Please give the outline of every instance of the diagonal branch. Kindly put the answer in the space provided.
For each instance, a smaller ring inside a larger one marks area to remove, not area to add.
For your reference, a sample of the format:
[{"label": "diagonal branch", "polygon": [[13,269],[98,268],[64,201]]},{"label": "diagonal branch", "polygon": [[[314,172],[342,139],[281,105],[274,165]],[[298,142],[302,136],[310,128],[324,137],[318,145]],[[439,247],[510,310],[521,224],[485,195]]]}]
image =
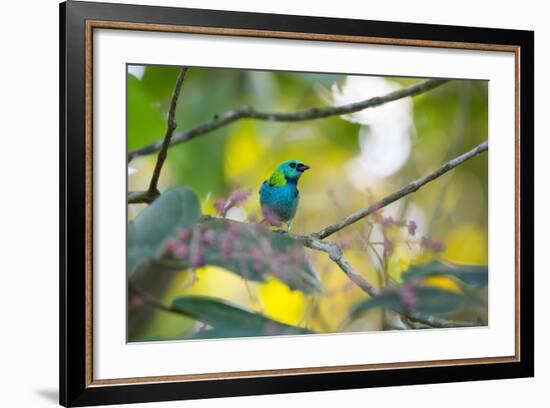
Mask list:
[{"label": "diagonal branch", "polygon": [[[186,142],[196,137],[210,132],[239,120],[244,119],[252,119],[265,121],[286,122],[294,122],[320,119],[340,115],[353,113],[407,97],[415,96],[433,89],[442,85],[448,82],[448,80],[436,79],[432,79],[414,85],[409,87],[400,89],[383,96],[370,98],[359,102],[333,107],[313,108],[298,112],[285,113],[275,112],[265,112],[257,111],[252,108],[247,106],[227,112],[184,132],[178,134],[171,140],[171,146]],[[128,153],[128,162],[136,157],[151,154],[162,149],[164,141],[158,141],[154,143]]]},{"label": "diagonal branch", "polygon": [[311,235],[319,239],[323,239],[344,228],[362,219],[388,205],[402,198],[407,195],[415,192],[426,184],[434,180],[468,160],[483,152],[488,150],[488,141],[485,141],[471,150],[449,161],[439,168],[423,177],[409,183],[399,190],[389,195],[366,208],[356,211],[342,220],[325,228],[322,230]]},{"label": "diagonal branch", "polygon": [[[469,151],[449,161],[439,168],[423,177],[408,184],[374,204],[364,209],[358,211],[338,222],[318,232],[303,236],[289,235],[295,239],[300,240],[304,245],[312,249],[327,253],[329,257],[355,284],[372,297],[379,295],[380,291],[363,278],[345,259],[341,249],[334,243],[323,241],[323,239],[373,213],[407,195],[415,192],[424,185],[436,179],[459,165],[483,152],[488,150],[488,142],[486,141]],[[416,313],[405,313],[397,311],[409,320],[432,327],[442,328],[461,327],[469,327],[478,325],[474,322],[461,322],[451,321],[434,316],[427,316]]]},{"label": "diagonal branch", "polygon": [[293,238],[301,241],[306,246],[311,249],[317,250],[326,253],[332,261],[336,263],[349,278],[366,293],[373,297],[379,295],[379,290],[373,286],[358,273],[344,258],[341,248],[331,242],[326,242],[309,235],[305,236],[289,235]]},{"label": "diagonal branch", "polygon": [[[300,241],[308,248],[326,253],[332,261],[336,263],[339,267],[347,276],[355,284],[371,297],[375,297],[380,294],[380,290],[372,285],[355,270],[343,256],[342,250],[335,243],[323,241],[311,235],[302,236],[289,234],[289,237]],[[414,312],[407,313],[399,310],[393,310],[400,314],[410,321],[420,323],[431,327],[440,328],[470,327],[479,325],[475,322],[466,322],[454,321],[435,316],[421,314]]]},{"label": "diagonal branch", "polygon": [[174,132],[177,126],[175,119],[175,115],[178,101],[184,79],[187,72],[188,68],[181,68],[177,78],[175,86],[172,94],[167,121],[167,129],[164,138],[160,147],[156,162],[148,189],[147,191],[132,192],[128,194],[128,203],[139,203],[141,202],[150,203],[160,195],[158,188],[158,183],[163,165],[167,156],[167,151],[170,146]]},{"label": "diagonal branch", "polygon": [[178,75],[171,100],[168,116],[166,133],[161,147],[149,186],[149,191],[157,190],[158,181],[159,179],[161,170],[167,155],[167,150],[170,145],[173,133],[177,126],[175,119],[175,114],[178,100],[181,89],[187,70],[187,68],[181,68],[181,69]]}]

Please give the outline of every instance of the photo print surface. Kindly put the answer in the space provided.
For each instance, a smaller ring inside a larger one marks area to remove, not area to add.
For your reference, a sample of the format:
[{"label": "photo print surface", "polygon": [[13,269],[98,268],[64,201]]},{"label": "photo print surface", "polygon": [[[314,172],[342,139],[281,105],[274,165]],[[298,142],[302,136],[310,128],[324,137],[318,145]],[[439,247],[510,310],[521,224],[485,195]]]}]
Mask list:
[{"label": "photo print surface", "polygon": [[353,332],[413,330],[488,326],[488,81],[268,71],[127,64],[128,225],[127,230],[127,340],[131,342],[325,334]]}]

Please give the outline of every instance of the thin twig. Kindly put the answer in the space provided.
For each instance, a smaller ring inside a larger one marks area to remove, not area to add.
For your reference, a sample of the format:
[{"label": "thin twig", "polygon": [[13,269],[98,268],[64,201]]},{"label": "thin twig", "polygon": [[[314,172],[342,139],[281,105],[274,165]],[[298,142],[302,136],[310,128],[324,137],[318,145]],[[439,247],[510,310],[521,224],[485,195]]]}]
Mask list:
[{"label": "thin twig", "polygon": [[[436,79],[432,79],[414,85],[409,87],[400,89],[383,96],[370,98],[359,102],[333,107],[312,108],[303,111],[286,113],[276,112],[263,112],[257,111],[250,107],[246,106],[225,113],[221,115],[215,115],[213,119],[174,136],[171,141],[172,146],[191,140],[196,137],[205,134],[242,119],[251,119],[267,121],[284,122],[294,122],[312,120],[353,113],[407,97],[412,97],[428,91],[440,86],[448,82],[448,80]],[[154,143],[128,153],[128,162],[136,157],[151,154],[162,149],[163,141],[158,141]]]},{"label": "thin twig", "polygon": [[311,234],[313,236],[320,239],[323,239],[348,226],[383,208],[407,195],[415,192],[426,184],[434,180],[468,160],[483,152],[488,150],[488,142],[486,141],[471,150],[449,161],[439,168],[423,177],[409,183],[399,190],[389,195],[366,208],[357,211],[340,221],[325,228],[318,232]]},{"label": "thin twig", "polygon": [[371,296],[376,296],[379,294],[379,290],[373,286],[357,272],[354,269],[344,257],[341,249],[334,243],[323,241],[314,237],[309,235],[303,236],[289,234],[288,236],[302,242],[306,246],[311,249],[317,250],[326,253],[333,262],[335,262],[354,283]]},{"label": "thin twig", "polygon": [[172,95],[168,113],[166,133],[160,146],[158,155],[148,189],[146,191],[130,192],[128,195],[128,203],[150,203],[156,199],[160,194],[158,190],[158,183],[164,162],[165,162],[167,155],[167,151],[171,144],[172,138],[177,125],[175,118],[176,109],[183,82],[188,69],[184,67],[180,69]]},{"label": "thin twig", "polygon": [[160,193],[156,189],[152,191],[148,190],[142,191],[134,191],[128,192],[127,199],[128,204],[133,204],[144,203],[149,204],[157,198]]},{"label": "thin twig", "polygon": [[[323,241],[310,235],[302,236],[289,234],[288,236],[303,243],[306,247],[326,253],[332,261],[336,263],[339,267],[348,277],[353,282],[366,293],[373,297],[380,295],[380,290],[372,285],[350,265],[348,261],[343,256],[342,250],[334,243]],[[479,325],[475,322],[461,322],[449,320],[435,316],[430,316],[413,312],[409,314],[399,310],[393,310],[412,321],[436,328],[472,327]]]}]

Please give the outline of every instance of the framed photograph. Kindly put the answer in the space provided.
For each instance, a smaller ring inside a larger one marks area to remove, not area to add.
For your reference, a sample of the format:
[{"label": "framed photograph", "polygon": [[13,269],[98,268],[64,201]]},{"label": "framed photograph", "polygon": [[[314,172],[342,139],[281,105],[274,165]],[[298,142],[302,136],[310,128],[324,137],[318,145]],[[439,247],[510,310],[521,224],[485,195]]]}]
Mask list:
[{"label": "framed photograph", "polygon": [[534,33],[524,31],[67,1],[60,6],[61,94],[60,404],[76,406],[325,390],[534,376],[533,280],[534,194],[533,143]]}]

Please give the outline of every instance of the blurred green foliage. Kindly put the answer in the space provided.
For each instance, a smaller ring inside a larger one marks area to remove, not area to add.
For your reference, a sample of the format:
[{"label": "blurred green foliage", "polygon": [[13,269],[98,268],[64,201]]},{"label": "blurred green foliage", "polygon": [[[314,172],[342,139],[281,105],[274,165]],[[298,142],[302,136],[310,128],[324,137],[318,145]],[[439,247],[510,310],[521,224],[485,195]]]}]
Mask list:
[{"label": "blurred green foliage", "polygon": [[[408,133],[412,146],[403,165],[395,172],[384,177],[376,177],[356,164],[362,153],[360,131],[369,131],[369,123],[356,123],[337,116],[319,120],[288,123],[242,120],[171,148],[159,182],[161,193],[182,186],[196,193],[202,214],[215,215],[214,201],[238,188],[252,190],[252,198],[227,216],[240,221],[258,219],[260,215],[257,191],[279,162],[295,158],[313,168],[300,180],[301,203],[292,231],[303,235],[318,230],[394,191],[407,182],[423,175],[488,138],[488,82],[456,80],[412,99],[412,127]],[[381,220],[370,218],[332,237],[343,247],[346,258],[368,280],[380,286],[401,284],[411,276],[428,287],[422,289],[439,305],[438,295],[450,293],[444,300],[467,306],[445,310],[443,316],[460,320],[487,323],[486,285],[464,280],[444,269],[438,273],[426,273],[436,259],[463,265],[487,265],[488,182],[487,157],[484,153],[415,193],[384,209],[382,215],[415,222],[419,227],[415,235],[400,226],[381,227]],[[305,331],[324,332],[402,328],[398,315],[390,310],[381,314],[380,307],[395,310],[395,293],[374,307],[367,295],[354,285],[325,254],[307,251],[310,264],[319,274],[326,293],[313,296],[291,288],[275,275],[256,283],[244,278],[229,265],[211,262],[192,271],[186,266],[156,269],[155,274],[139,281],[140,287],[170,306],[178,298],[193,296],[230,302],[249,313],[260,313],[266,319]],[[289,112],[328,105],[335,85],[345,85],[345,75],[190,68],[187,74],[176,112],[177,134],[242,105],[250,105],[257,110]],[[161,139],[165,133],[167,112],[178,71],[177,67],[147,66],[141,78],[128,72],[127,117],[128,151],[139,148]],[[248,335],[262,331],[254,329],[226,332],[212,324],[214,331],[198,330],[193,318],[151,310],[144,314],[142,304],[129,299],[129,340],[166,339]],[[165,240],[184,224],[175,223],[156,239],[154,246],[147,244],[148,252],[135,245],[133,229],[147,213],[144,205],[130,205],[129,250],[129,263],[137,265],[159,253]],[[128,176],[128,191],[146,190],[157,158],[154,154],[132,160],[128,165],[137,171]],[[434,251],[420,244],[423,236],[433,237],[443,244],[441,251]],[[378,78],[400,87],[416,83],[420,79],[402,78]],[[350,312],[359,308],[362,312],[349,324]],[[153,232],[163,228],[160,217]],[[386,118],[390,135],[392,118]],[[388,252],[384,240],[393,242]]]}]

